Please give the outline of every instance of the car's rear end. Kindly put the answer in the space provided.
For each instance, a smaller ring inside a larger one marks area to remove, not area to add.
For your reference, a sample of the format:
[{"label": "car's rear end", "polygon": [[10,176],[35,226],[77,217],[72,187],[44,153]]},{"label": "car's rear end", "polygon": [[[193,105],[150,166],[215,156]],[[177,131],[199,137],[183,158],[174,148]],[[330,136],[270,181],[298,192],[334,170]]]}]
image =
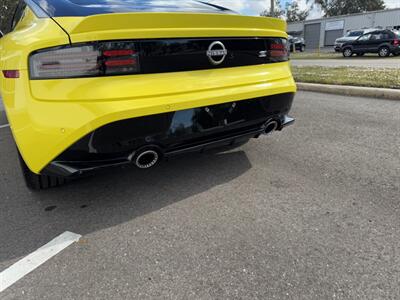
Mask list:
[{"label": "car's rear end", "polygon": [[[96,169],[133,162],[144,168],[152,166],[158,159],[190,151],[201,151],[210,147],[236,144],[269,131],[283,128],[294,121],[288,115],[296,88],[290,71],[286,41],[286,25],[284,21],[269,18],[240,16],[222,8],[192,1],[141,1],[139,6],[136,1],[48,0],[44,1],[29,1],[26,14],[9,38],[5,37],[0,50],[6,58],[2,58],[2,90],[8,115],[19,150],[28,170],[45,178],[76,176]],[[18,77],[8,76],[4,71],[18,70]]]},{"label": "car's rear end", "polygon": [[400,31],[395,30],[393,31],[394,37],[392,44],[393,46],[392,52],[394,56],[399,56],[400,54]]}]

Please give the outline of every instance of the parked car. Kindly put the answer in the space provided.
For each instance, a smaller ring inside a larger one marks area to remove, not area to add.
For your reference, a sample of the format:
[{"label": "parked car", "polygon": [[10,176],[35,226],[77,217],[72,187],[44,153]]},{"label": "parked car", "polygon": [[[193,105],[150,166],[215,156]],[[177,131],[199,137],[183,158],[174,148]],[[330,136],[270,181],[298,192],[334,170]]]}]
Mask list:
[{"label": "parked car", "polygon": [[345,43],[342,47],[342,52],[344,57],[350,57],[355,54],[358,56],[362,56],[366,53],[377,53],[381,57],[387,57],[392,54],[396,56],[400,55],[400,36],[398,31],[386,30],[380,30],[372,32],[363,35],[354,41]]},{"label": "parked car", "polygon": [[288,37],[289,45],[288,43],[290,52],[294,52],[294,48],[297,51],[304,52],[306,46],[305,41],[303,38],[299,37],[294,37],[290,35]]},{"label": "parked car", "polygon": [[290,69],[287,45],[286,24],[284,20],[241,16],[225,8],[200,1],[187,0],[163,1],[55,0],[21,1],[16,8],[10,30],[0,40],[0,85],[8,118],[19,153],[23,173],[29,188],[44,189],[61,185],[69,179],[108,167],[132,164],[141,169],[152,168],[162,159],[188,152],[200,152],[215,147],[240,145],[263,134],[281,130],[295,121],[289,115],[296,88]]},{"label": "parked car", "polygon": [[373,28],[371,29],[367,29],[350,31],[343,37],[336,39],[334,48],[335,52],[342,52],[342,47],[345,43],[349,42],[354,41],[360,37],[361,36],[367,33],[378,30],[379,29]]}]

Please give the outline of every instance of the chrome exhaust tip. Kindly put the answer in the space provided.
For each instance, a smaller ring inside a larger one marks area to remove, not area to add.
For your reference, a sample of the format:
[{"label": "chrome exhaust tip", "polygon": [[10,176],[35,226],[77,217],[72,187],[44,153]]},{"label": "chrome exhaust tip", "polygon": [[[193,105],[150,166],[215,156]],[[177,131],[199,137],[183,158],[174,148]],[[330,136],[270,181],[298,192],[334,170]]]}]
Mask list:
[{"label": "chrome exhaust tip", "polygon": [[134,163],[138,168],[143,169],[148,169],[155,166],[159,161],[160,157],[159,153],[157,151],[153,150],[145,150],[141,152],[140,152],[136,155],[134,159]]},{"label": "chrome exhaust tip", "polygon": [[265,127],[264,132],[264,133],[268,135],[269,134],[270,134],[278,129],[279,125],[279,123],[277,121],[273,120],[268,122],[267,122],[264,127]]}]

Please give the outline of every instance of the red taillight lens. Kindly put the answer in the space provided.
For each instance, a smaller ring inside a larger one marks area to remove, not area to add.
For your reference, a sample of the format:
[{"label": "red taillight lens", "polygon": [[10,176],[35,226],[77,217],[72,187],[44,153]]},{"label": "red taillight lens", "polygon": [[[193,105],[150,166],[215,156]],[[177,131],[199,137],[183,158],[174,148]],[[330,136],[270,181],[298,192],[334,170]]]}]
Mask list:
[{"label": "red taillight lens", "polygon": [[400,46],[400,40],[399,39],[395,39],[393,43],[395,47],[396,46]]},{"label": "red taillight lens", "polygon": [[114,75],[133,74],[139,72],[138,56],[134,42],[111,42],[109,43],[105,43],[100,47],[103,51],[102,52],[102,60],[103,70],[105,75]]},{"label": "red taillight lens", "polygon": [[136,54],[136,52],[132,50],[107,50],[103,52],[104,56],[110,57],[119,56],[127,56]]},{"label": "red taillight lens", "polygon": [[270,60],[274,62],[279,62],[288,61],[289,57],[288,47],[287,44],[287,40],[285,39],[281,39],[277,38],[272,40],[271,41],[268,45],[268,51]]},{"label": "red taillight lens", "polygon": [[275,44],[271,44],[271,50],[283,50],[285,49],[285,45],[283,44],[279,44],[273,43]]},{"label": "red taillight lens", "polygon": [[117,60],[113,60],[105,61],[105,65],[108,67],[126,67],[134,65],[136,65],[136,59],[122,59],[124,60],[119,59]]},{"label": "red taillight lens", "polygon": [[19,70],[3,70],[3,74],[5,78],[18,78],[20,77],[20,73]]},{"label": "red taillight lens", "polygon": [[70,46],[59,48],[48,49],[35,53],[30,56],[30,75],[31,79],[50,79],[69,78],[90,77],[110,75],[119,75],[134,74],[139,72],[138,57],[135,43],[119,41],[117,42],[102,42]]}]

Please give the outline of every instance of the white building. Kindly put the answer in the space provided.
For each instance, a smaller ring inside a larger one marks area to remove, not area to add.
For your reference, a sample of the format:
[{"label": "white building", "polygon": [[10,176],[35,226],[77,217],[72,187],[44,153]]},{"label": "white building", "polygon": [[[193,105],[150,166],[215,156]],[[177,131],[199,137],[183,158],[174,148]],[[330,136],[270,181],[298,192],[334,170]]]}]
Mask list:
[{"label": "white building", "polygon": [[400,8],[364,13],[333,17],[311,20],[307,20],[303,22],[288,23],[288,33],[295,36],[303,36],[306,42],[307,48],[314,49],[319,47],[332,46],[337,38],[342,37],[347,32],[351,30],[356,30],[368,28],[399,29],[400,31]]}]

